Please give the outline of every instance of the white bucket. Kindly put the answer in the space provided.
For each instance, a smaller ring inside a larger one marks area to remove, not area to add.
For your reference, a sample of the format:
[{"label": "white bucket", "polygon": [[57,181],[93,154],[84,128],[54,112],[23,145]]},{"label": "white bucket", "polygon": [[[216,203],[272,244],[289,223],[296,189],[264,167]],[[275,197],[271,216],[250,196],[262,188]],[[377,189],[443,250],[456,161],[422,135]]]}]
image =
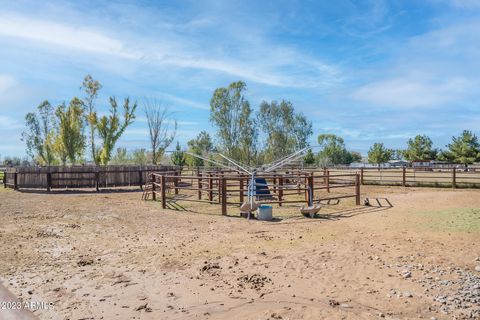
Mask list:
[{"label": "white bucket", "polygon": [[257,219],[259,220],[263,220],[268,221],[272,220],[272,206],[264,205],[260,205],[258,208],[258,212]]}]

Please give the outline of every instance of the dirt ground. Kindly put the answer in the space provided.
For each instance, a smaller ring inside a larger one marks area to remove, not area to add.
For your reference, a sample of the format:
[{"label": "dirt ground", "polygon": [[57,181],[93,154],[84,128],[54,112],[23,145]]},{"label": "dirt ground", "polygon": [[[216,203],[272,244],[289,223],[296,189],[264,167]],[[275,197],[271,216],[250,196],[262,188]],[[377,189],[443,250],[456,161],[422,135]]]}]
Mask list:
[{"label": "dirt ground", "polygon": [[[0,281],[15,294],[25,301],[53,302],[53,309],[34,311],[40,319],[370,319],[443,319],[480,318],[480,190],[462,190],[390,187],[363,187],[362,200],[368,195],[372,205],[355,207],[350,199],[324,206],[318,219],[303,218],[295,207],[274,208],[274,215],[279,214],[281,219],[271,222],[248,220],[236,217],[236,210],[229,207],[229,217],[219,216],[220,206],[205,208],[191,204],[183,204],[188,211],[162,210],[159,202],[141,201],[141,192],[65,193],[39,194],[0,189]],[[393,207],[379,207],[374,198],[387,198]]]}]

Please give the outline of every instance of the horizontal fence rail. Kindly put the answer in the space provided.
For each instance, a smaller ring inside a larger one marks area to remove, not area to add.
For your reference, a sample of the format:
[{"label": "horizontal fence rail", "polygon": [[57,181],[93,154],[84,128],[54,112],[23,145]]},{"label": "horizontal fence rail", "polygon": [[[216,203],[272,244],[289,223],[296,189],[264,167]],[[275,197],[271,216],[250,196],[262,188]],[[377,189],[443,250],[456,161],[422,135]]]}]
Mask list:
[{"label": "horizontal fence rail", "polygon": [[451,166],[447,167],[437,167],[428,168],[423,167],[419,168],[352,168],[347,167],[341,168],[331,168],[327,170],[332,173],[350,173],[355,172],[360,174],[361,184],[368,185],[409,186],[444,187],[458,188],[480,188],[480,168],[456,168]]},{"label": "horizontal fence rail", "polygon": [[[167,208],[167,204],[171,202],[184,201],[217,204],[221,205],[221,211],[223,215],[227,215],[227,205],[239,206],[247,200],[250,176],[230,171],[218,171],[184,170],[173,173],[169,172],[154,172],[149,175],[149,179],[142,198],[145,199],[160,200],[163,208]],[[256,188],[255,198],[258,204],[274,204],[278,205],[300,203],[306,204],[313,203],[318,203],[323,200],[334,199],[355,198],[355,204],[360,205],[360,175],[356,173],[342,173],[334,174],[325,169],[318,172],[297,171],[277,172],[255,175],[256,182],[254,184]],[[332,190],[341,189],[345,192],[327,196]],[[319,194],[324,191],[324,195]]]}]

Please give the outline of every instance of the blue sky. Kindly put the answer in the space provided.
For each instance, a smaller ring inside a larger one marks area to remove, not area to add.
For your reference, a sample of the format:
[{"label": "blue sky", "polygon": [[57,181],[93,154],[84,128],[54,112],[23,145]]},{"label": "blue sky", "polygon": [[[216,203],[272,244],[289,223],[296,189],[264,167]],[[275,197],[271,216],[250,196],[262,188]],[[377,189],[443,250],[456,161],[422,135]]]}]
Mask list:
[{"label": "blue sky", "polygon": [[[80,85],[84,76],[90,74],[105,86],[98,101],[99,112],[108,111],[108,96],[114,95],[119,99],[129,96],[133,99],[156,98],[171,109],[179,123],[178,140],[184,145],[202,129],[214,133],[209,121],[209,101],[214,89],[238,80],[246,81],[248,88],[247,97],[255,108],[263,101],[288,99],[314,122],[314,138],[321,133],[334,133],[344,137],[348,148],[365,153],[373,142],[381,141],[391,148],[402,148],[408,138],[420,133],[431,136],[436,147],[442,148],[465,128],[480,134],[480,1],[466,0],[380,1],[73,1],[0,1],[0,155],[24,155],[25,147],[20,139],[24,124],[24,115],[47,98],[54,106],[81,94]],[[149,146],[145,120],[140,111],[137,122],[128,129],[118,145],[132,149]]]}]

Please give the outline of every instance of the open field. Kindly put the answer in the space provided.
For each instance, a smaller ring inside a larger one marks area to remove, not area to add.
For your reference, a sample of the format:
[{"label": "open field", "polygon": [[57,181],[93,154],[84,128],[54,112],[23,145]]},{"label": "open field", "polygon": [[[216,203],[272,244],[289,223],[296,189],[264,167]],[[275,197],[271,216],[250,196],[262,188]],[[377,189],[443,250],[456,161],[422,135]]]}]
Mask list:
[{"label": "open field", "polygon": [[480,317],[480,272],[474,270],[480,263],[480,190],[463,190],[364,186],[362,190],[362,200],[367,195],[375,206],[374,198],[387,198],[394,207],[355,207],[353,198],[322,208],[323,218],[309,219],[301,217],[296,208],[286,206],[273,212],[282,218],[275,222],[248,221],[234,216],[236,209],[228,207],[229,217],[220,216],[220,205],[186,203],[182,204],[188,211],[162,210],[159,202],[141,201],[141,192],[61,193],[26,193],[0,188],[0,257],[0,279],[6,287],[24,300],[54,302],[54,310],[41,310],[34,312],[41,319],[337,319],[367,319],[378,318],[395,319],[432,318],[442,319]]}]

